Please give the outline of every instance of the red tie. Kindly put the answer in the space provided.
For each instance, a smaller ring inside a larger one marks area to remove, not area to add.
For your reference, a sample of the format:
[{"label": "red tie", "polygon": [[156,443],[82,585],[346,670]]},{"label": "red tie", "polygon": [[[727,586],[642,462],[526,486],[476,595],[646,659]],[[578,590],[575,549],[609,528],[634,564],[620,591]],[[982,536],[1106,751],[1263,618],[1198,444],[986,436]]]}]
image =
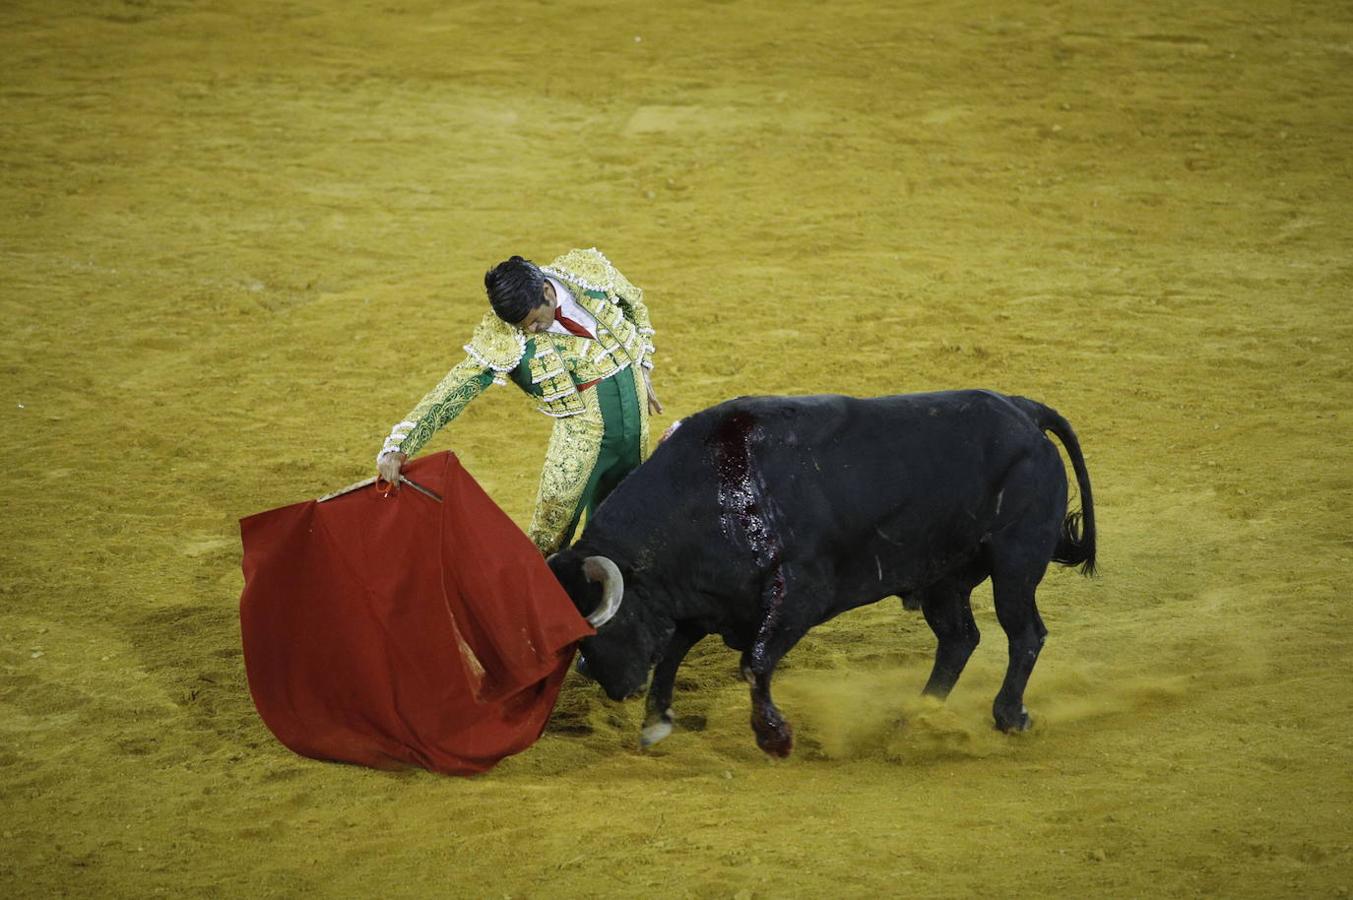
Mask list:
[{"label": "red tie", "polygon": [[577,322],[563,315],[561,307],[556,306],[554,313],[555,320],[562,324],[565,329],[571,333],[578,336],[591,339],[593,336],[586,328]]}]

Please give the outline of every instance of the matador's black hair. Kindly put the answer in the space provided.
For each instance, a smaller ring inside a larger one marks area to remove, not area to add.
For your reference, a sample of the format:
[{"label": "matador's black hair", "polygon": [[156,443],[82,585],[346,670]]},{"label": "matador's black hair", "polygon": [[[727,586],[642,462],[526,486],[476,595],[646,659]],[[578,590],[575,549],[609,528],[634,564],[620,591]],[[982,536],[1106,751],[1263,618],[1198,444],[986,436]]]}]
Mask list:
[{"label": "matador's black hair", "polygon": [[509,324],[515,325],[523,320],[531,311],[545,302],[544,294],[545,276],[535,264],[519,256],[513,256],[487,272],[484,281],[490,304],[498,317]]}]

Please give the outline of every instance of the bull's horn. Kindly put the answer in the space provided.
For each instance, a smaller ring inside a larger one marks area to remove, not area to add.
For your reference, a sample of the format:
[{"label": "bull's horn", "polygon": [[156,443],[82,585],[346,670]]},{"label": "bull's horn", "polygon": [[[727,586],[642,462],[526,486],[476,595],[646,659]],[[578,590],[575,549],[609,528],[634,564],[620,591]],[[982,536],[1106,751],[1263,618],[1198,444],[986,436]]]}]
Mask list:
[{"label": "bull's horn", "polygon": [[584,559],[582,569],[585,576],[590,582],[601,582],[603,587],[603,598],[598,608],[586,619],[594,629],[598,629],[612,618],[619,609],[624,591],[623,576],[614,562],[603,556],[592,556]]}]

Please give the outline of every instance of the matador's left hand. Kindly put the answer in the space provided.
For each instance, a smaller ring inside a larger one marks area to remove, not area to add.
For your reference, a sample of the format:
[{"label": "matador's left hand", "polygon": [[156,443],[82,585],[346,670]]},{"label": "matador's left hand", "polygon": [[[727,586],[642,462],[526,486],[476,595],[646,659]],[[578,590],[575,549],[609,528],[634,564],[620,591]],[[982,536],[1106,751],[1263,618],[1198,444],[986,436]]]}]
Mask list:
[{"label": "matador's left hand", "polygon": [[656,394],[652,385],[650,372],[646,369],[643,374],[647,395],[648,409],[651,414],[659,414],[663,412],[663,406]]}]

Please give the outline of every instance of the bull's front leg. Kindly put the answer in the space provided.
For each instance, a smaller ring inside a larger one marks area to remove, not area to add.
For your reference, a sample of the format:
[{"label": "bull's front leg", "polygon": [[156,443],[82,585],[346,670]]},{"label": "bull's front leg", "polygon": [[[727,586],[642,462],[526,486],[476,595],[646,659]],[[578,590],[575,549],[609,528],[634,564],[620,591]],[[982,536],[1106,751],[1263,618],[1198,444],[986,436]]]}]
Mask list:
[{"label": "bull's front leg", "polygon": [[796,598],[806,596],[800,591],[805,580],[793,578],[788,567],[778,567],[771,572],[763,589],[762,604],[762,620],[749,650],[744,654],[742,664],[743,676],[751,686],[751,724],[759,747],[767,754],[782,758],[789,756],[793,747],[793,730],[772,701],[770,689],[771,679],[776,665],[806,632],[811,625],[810,608],[806,603],[796,602]]},{"label": "bull's front leg", "polygon": [[759,749],[770,755],[785,759],[791,754],[793,747],[793,730],[773,702],[770,692],[771,672],[755,673],[744,665],[744,676],[750,681],[752,709],[751,723]]},{"label": "bull's front leg", "polygon": [[646,716],[640,739],[641,749],[647,749],[670,735],[672,729],[673,713],[671,707],[676,673],[682,661],[692,647],[705,636],[704,632],[679,624],[655,668],[646,701]]}]

